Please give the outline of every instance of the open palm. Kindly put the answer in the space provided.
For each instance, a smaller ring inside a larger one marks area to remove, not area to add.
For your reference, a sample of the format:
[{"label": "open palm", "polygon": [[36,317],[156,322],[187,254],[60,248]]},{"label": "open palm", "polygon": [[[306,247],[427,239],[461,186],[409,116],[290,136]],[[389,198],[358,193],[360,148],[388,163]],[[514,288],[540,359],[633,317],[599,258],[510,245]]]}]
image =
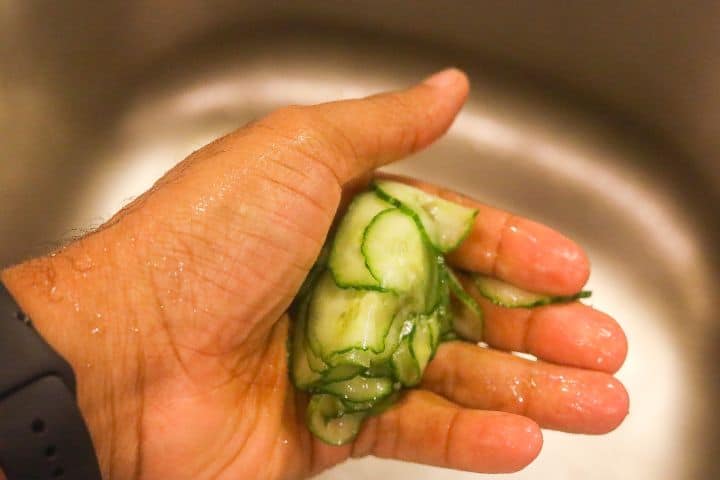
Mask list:
[{"label": "open palm", "polygon": [[[622,385],[609,375],[619,368],[626,354],[625,336],[613,319],[580,303],[510,310],[486,304],[485,348],[462,342],[443,343],[427,371],[421,388],[408,391],[396,407],[367,421],[354,444],[334,448],[312,437],[305,426],[306,396],[292,389],[287,370],[288,307],[321,248],[344,196],[378,167],[427,146],[448,128],[467,96],[467,80],[453,69],[405,91],[315,106],[285,108],[224,137],[194,153],[99,230],[54,254],[5,270],[2,279],[32,317],[41,333],[73,364],[79,379],[79,399],[97,448],[106,479],[297,479],[307,477],[353,456],[373,455],[481,472],[517,471],[534,459],[543,443],[539,427],[598,434],[615,428],[627,414],[628,400]],[[493,275],[533,291],[570,295],[581,288],[590,273],[586,257],[574,243],[545,227],[422,183],[414,184],[481,210],[471,235],[450,259],[457,267]],[[537,363],[501,351],[524,351],[539,357]]]}]

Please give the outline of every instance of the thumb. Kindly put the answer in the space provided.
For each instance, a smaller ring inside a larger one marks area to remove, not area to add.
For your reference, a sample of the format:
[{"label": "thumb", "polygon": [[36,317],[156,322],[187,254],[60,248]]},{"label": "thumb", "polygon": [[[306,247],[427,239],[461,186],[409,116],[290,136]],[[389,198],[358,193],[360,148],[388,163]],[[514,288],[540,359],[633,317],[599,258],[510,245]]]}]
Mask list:
[{"label": "thumb", "polygon": [[285,108],[275,112],[258,123],[263,126],[293,139],[299,149],[306,148],[311,157],[327,166],[342,185],[356,177],[385,164],[402,158],[427,146],[443,134],[450,126],[466,99],[469,88],[467,77],[458,69],[447,69],[430,76],[421,83],[406,90],[384,93],[361,99],[340,101],[310,106]]},{"label": "thumb", "polygon": [[[431,143],[449,127],[468,94],[468,83],[463,73],[453,69],[442,72],[411,88],[357,100],[333,102],[319,105],[283,108],[198,150],[162,178],[152,189],[109,222],[123,227],[117,231],[126,237],[129,231],[139,244],[133,246],[140,267],[139,280],[132,288],[136,292],[141,284],[154,296],[151,303],[163,307],[160,313],[177,342],[210,351],[232,349],[261,327],[267,330],[287,308],[319,252],[330,227],[340,200],[342,187],[355,178],[387,162],[398,159]],[[102,234],[114,235],[112,227]]]}]

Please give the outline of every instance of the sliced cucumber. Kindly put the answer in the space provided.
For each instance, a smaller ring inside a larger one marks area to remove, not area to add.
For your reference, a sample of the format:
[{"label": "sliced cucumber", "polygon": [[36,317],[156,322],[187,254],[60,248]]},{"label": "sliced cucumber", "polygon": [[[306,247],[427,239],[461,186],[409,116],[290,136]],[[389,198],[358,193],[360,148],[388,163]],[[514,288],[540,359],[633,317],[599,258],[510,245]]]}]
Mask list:
[{"label": "sliced cucumber", "polygon": [[382,413],[395,403],[399,396],[398,388],[392,387],[394,388],[393,392],[389,395],[376,401],[360,402],[353,402],[345,400],[341,400],[347,411],[353,412],[360,411],[366,411],[368,415],[374,415]]},{"label": "sliced cucumber", "polygon": [[[305,346],[307,361],[310,368],[314,371],[321,374],[326,372],[329,367],[321,357],[316,354],[310,346],[306,337],[305,339]],[[308,327],[304,326],[306,333]]]},{"label": "sliced cucumber", "polygon": [[412,299],[421,311],[427,311],[433,308],[436,301],[435,295],[438,264],[437,256],[427,244],[415,221],[399,209],[391,209],[378,214],[366,228],[362,245],[362,251],[369,271],[379,282],[381,287],[407,296]]},{"label": "sliced cucumber", "polygon": [[331,394],[351,402],[363,402],[376,401],[387,396],[393,392],[393,381],[389,378],[380,377],[380,378],[367,377],[358,375],[348,380],[326,384],[319,387],[319,391]]},{"label": "sliced cucumber", "polygon": [[394,208],[391,204],[381,199],[372,192],[367,192],[355,197],[338,227],[329,257],[329,267],[338,286],[345,287],[376,289],[380,288],[379,282],[370,272],[366,266],[364,257],[361,252],[361,245],[365,228],[379,213],[387,209]]},{"label": "sliced cucumber", "polygon": [[446,270],[450,290],[454,297],[464,304],[471,312],[482,319],[483,313],[479,305],[471,295],[467,292],[454,272],[449,267]]},{"label": "sliced cucumber", "polygon": [[290,360],[290,370],[292,379],[294,383],[298,388],[307,389],[323,378],[320,374],[311,369],[309,364],[305,339],[305,327],[307,307],[307,300],[300,303],[299,307],[295,316],[291,342],[292,354]]},{"label": "sliced cucumber", "polygon": [[[452,317],[453,321],[453,331],[448,333],[458,334],[460,338],[470,341],[477,342],[482,341],[484,334],[484,323],[482,314],[479,316],[474,312],[464,303],[456,297],[454,297],[451,306],[453,313]],[[452,338],[446,338],[447,341]]]},{"label": "sliced cucumber", "polygon": [[456,204],[427,193],[421,190],[402,183],[384,180],[375,181],[376,190],[381,198],[414,214],[424,230],[433,246],[442,253],[446,253],[458,247],[471,230],[477,210]]},{"label": "sliced cucumber", "polygon": [[357,434],[363,419],[367,415],[364,411],[356,412],[348,412],[340,399],[332,395],[324,394],[316,394],[311,397],[307,410],[307,421],[308,427],[313,434],[321,440],[331,445],[342,445],[353,439]]},{"label": "sliced cucumber", "polygon": [[471,228],[475,211],[432,196],[412,187],[394,182],[379,181],[374,190],[357,196],[341,221],[332,242],[323,251],[295,300],[291,311],[294,321],[289,347],[291,351],[291,377],[296,386],[312,394],[307,415],[308,426],[315,435],[327,443],[338,445],[348,442],[356,435],[363,419],[389,408],[399,396],[401,387],[411,387],[420,384],[425,369],[437,350],[439,343],[454,335],[450,293],[466,309],[481,314],[479,308],[445,264],[442,254],[457,246]]},{"label": "sliced cucumber", "polygon": [[417,361],[413,355],[411,347],[412,336],[407,336],[402,339],[397,349],[392,356],[392,365],[395,378],[404,386],[408,387],[416,385],[421,380],[421,372]]},{"label": "sliced cucumber", "polygon": [[450,288],[453,295],[451,303],[453,330],[462,338],[472,341],[481,341],[483,337],[484,327],[484,315],[482,309],[472,296],[466,291],[457,275],[449,269],[447,269]]},{"label": "sliced cucumber", "polygon": [[474,282],[478,292],[493,303],[500,306],[510,308],[529,308],[558,303],[568,302],[589,297],[593,294],[589,291],[582,291],[574,295],[566,296],[555,296],[530,292],[503,281],[490,277],[476,274],[474,277]]},{"label": "sliced cucumber", "polygon": [[340,365],[334,368],[328,368],[322,376],[322,382],[325,383],[337,382],[351,379],[357,376],[363,371],[363,367],[357,365],[347,364],[345,365]]},{"label": "sliced cucumber", "polygon": [[434,352],[432,332],[429,325],[428,318],[420,318],[416,324],[416,327],[412,335],[412,340],[410,344],[412,354],[418,365],[421,377]]},{"label": "sliced cucumber", "polygon": [[307,317],[307,339],[312,350],[326,362],[331,365],[335,364],[331,357],[335,354],[355,350],[379,352],[384,351],[384,342],[398,307],[398,296],[391,292],[366,291],[351,289],[342,289],[336,285],[331,274],[327,271],[319,279],[310,301]]},{"label": "sliced cucumber", "polygon": [[373,415],[378,415],[388,410],[399,399],[400,395],[399,389],[399,385],[396,385],[396,390],[390,395],[374,403],[374,404],[367,412],[368,416]]},{"label": "sliced cucumber", "polygon": [[393,373],[389,360],[383,362],[374,364],[367,368],[364,372],[365,376],[384,377],[392,377]]},{"label": "sliced cucumber", "polygon": [[345,351],[341,351],[331,354],[328,360],[329,365],[334,368],[346,365],[360,366],[369,369],[385,364],[388,360],[398,345],[400,332],[405,322],[405,317],[402,312],[398,312],[392,322],[390,327],[383,341],[382,348],[378,351],[367,349],[353,348]]}]

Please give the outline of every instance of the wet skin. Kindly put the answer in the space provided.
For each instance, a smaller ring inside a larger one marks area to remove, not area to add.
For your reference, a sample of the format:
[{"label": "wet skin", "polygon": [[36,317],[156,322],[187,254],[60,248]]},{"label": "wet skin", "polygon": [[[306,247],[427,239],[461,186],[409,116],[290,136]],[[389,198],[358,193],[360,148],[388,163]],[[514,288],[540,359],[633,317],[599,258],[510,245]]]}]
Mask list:
[{"label": "wet skin", "polygon": [[[422,388],[408,392],[395,408],[367,421],[354,444],[333,448],[311,437],[303,422],[306,399],[289,385],[286,360],[288,306],[318,254],[342,200],[378,167],[427,146],[446,131],[468,95],[467,78],[453,69],[410,89],[359,100],[281,109],[196,151],[100,229],[54,253],[5,270],[1,277],[47,340],[71,362],[78,376],[80,405],[91,430],[106,479],[304,478],[354,456],[372,455],[480,472],[501,472],[519,470],[538,456],[542,442],[540,427],[587,433],[604,433],[616,427],[627,413],[628,396],[612,374],[623,362],[627,347],[623,332],[612,318],[581,304],[550,306],[531,311],[503,309],[484,304],[488,311],[484,337],[493,349],[455,341],[442,345],[428,369]],[[589,275],[589,262],[581,249],[570,240],[544,226],[442,191],[442,195],[481,209],[472,233],[450,259],[455,266],[497,276],[527,289],[565,295],[580,290]],[[535,363],[501,351],[521,349],[539,357]],[[437,187],[410,181],[437,193]]]}]

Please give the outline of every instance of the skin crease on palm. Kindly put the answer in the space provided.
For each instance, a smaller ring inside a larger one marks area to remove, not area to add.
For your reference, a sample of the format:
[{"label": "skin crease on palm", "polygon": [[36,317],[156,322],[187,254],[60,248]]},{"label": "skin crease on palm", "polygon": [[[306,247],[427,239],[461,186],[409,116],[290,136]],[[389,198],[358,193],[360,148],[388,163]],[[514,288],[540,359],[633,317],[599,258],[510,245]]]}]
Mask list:
[{"label": "skin crease on palm", "polygon": [[[628,396],[613,374],[624,361],[627,345],[623,332],[611,317],[578,303],[512,311],[483,303],[487,311],[484,338],[490,349],[463,342],[443,343],[427,371],[421,388],[408,391],[394,408],[366,422],[354,444],[332,448],[312,437],[305,425],[306,396],[294,390],[288,379],[286,349],[289,321],[287,308],[317,256],[340,205],[378,167],[429,145],[447,130],[468,96],[468,81],[460,71],[450,68],[407,90],[360,99],[305,107],[285,107],[200,149],[163,177],[156,185],[95,232],[47,256],[2,271],[2,279],[49,343],[73,364],[78,380],[80,406],[89,425],[105,479],[303,479],[352,457],[371,455],[479,472],[508,472],[523,468],[537,456],[542,446],[541,427],[581,433],[604,433],[616,428],[628,411]],[[433,192],[480,209],[471,235],[449,259],[455,266],[493,275],[531,290],[555,294],[578,292],[589,276],[589,262],[579,246],[548,228],[429,185],[406,180]],[[509,354],[508,349],[537,355],[537,363]]]}]

